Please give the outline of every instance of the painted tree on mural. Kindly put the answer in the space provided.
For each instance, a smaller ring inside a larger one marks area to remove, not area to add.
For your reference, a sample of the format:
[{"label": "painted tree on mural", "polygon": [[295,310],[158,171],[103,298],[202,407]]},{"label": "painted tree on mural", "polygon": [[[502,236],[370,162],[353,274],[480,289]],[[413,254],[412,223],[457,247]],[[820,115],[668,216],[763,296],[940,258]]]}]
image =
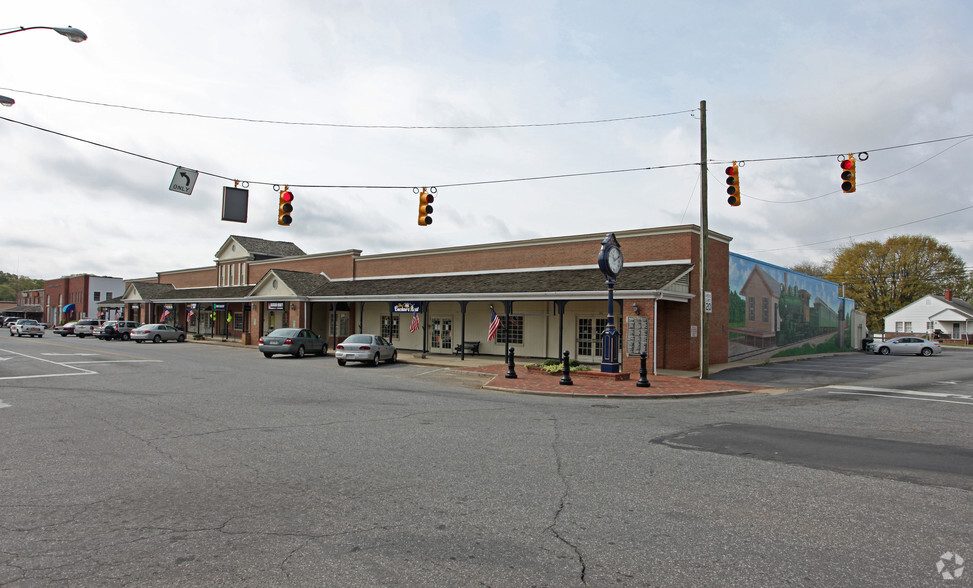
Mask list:
[{"label": "painted tree on mural", "polygon": [[884,317],[926,295],[941,294],[946,290],[952,290],[957,297],[969,296],[971,281],[963,259],[954,253],[951,247],[927,236],[894,236],[884,242],[872,241],[858,243],[836,250],[831,260],[826,279],[845,285],[845,296],[855,300],[858,309],[867,313],[869,330],[876,331],[884,330]]}]

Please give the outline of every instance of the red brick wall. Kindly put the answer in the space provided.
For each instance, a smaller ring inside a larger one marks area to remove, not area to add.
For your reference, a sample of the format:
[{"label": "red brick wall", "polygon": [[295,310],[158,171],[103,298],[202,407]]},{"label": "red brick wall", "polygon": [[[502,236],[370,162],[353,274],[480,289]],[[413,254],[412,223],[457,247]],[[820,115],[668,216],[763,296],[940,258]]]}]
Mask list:
[{"label": "red brick wall", "polygon": [[216,267],[179,272],[165,273],[159,273],[159,282],[171,284],[176,288],[214,287],[218,285],[218,271]]},{"label": "red brick wall", "polygon": [[354,275],[355,267],[355,257],[353,254],[341,256],[291,260],[280,262],[256,264],[249,266],[249,282],[255,284],[271,269],[279,269],[312,273],[325,273],[329,278],[334,279],[350,278]]}]

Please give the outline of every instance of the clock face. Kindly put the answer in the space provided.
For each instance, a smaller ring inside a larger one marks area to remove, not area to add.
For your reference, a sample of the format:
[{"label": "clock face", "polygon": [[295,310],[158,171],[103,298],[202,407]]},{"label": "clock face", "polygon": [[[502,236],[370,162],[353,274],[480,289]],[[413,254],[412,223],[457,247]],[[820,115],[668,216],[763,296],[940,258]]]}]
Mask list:
[{"label": "clock face", "polygon": [[608,266],[612,273],[617,274],[621,270],[623,263],[622,252],[617,248],[611,248],[608,253]]}]

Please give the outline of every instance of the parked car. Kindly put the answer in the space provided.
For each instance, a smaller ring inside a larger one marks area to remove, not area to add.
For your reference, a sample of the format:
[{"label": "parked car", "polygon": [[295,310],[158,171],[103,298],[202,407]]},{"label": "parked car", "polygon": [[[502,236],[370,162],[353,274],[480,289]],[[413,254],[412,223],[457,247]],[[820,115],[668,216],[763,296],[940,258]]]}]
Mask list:
[{"label": "parked car", "polygon": [[326,340],[308,329],[284,328],[272,331],[258,340],[258,350],[262,352],[266,358],[270,358],[276,354],[290,354],[300,358],[307,353],[315,353],[322,356],[327,355],[327,345]]},{"label": "parked car", "polygon": [[139,323],[132,321],[106,321],[105,323],[93,329],[93,336],[101,340],[109,341],[115,339],[126,341],[130,339],[132,330],[138,327]]},{"label": "parked car", "polygon": [[395,363],[397,359],[397,351],[393,344],[385,340],[382,336],[369,334],[355,334],[349,336],[341,343],[336,346],[335,355],[338,365],[345,366],[347,361],[367,362],[377,366],[382,360],[391,363]]},{"label": "parked car", "polygon": [[5,317],[2,325],[4,328],[8,328],[20,318],[16,317]]},{"label": "parked car", "polygon": [[877,354],[888,355],[892,354],[899,355],[920,355],[924,356],[937,355],[942,353],[942,347],[938,341],[930,341],[922,338],[905,336],[894,338],[884,342],[874,342],[869,346],[869,350]]},{"label": "parked car", "polygon": [[93,335],[93,329],[101,325],[104,321],[92,319],[83,319],[75,322],[74,333],[77,337],[82,339],[86,336]]},{"label": "parked car", "polygon": [[130,338],[138,343],[146,341],[151,341],[155,343],[170,341],[174,341],[181,342],[185,341],[185,333],[172,326],[164,324],[149,324],[139,326],[131,331]]},{"label": "parked car", "polygon": [[76,321],[72,321],[56,327],[53,330],[54,333],[62,336],[63,337],[74,334],[75,324],[76,326]]},{"label": "parked car", "polygon": [[15,322],[9,325],[10,336],[16,335],[20,337],[27,335],[31,337],[43,337],[44,333],[44,326],[36,320],[30,319],[19,319]]}]

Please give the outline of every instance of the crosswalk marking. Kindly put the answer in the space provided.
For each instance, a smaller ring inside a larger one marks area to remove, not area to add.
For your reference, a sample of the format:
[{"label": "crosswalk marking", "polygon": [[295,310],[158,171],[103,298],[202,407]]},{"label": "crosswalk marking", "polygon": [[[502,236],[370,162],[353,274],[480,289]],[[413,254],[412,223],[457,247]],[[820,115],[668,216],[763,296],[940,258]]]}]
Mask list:
[{"label": "crosswalk marking", "polygon": [[862,395],[921,401],[941,402],[973,406],[973,395],[963,394],[896,389],[845,385],[828,385],[820,388],[827,390],[831,394]]}]

